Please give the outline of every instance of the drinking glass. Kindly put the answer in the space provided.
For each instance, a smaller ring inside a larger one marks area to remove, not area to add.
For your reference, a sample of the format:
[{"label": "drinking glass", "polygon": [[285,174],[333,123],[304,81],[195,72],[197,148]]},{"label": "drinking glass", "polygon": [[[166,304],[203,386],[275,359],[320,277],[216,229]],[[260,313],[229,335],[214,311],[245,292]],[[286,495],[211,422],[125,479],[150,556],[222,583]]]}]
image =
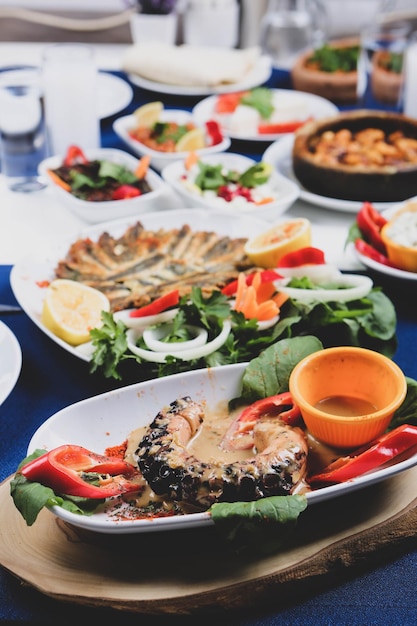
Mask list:
[{"label": "drinking glass", "polygon": [[44,50],[42,73],[45,102],[46,124],[50,149],[53,154],[65,154],[70,145],[76,145],[83,149],[100,148],[100,131],[97,96],[97,69],[95,64],[93,48],[87,44],[67,43],[59,43],[46,46]]},{"label": "drinking glass", "polygon": [[409,44],[406,52],[405,59],[404,82],[404,114],[417,119],[417,31],[412,33],[409,39]]},{"label": "drinking glass", "polygon": [[411,28],[410,24],[399,22],[399,23],[372,25],[365,28],[361,34],[361,48],[358,63],[358,104],[361,108],[389,110],[401,112],[403,107],[404,56],[408,43],[408,38]]},{"label": "drinking glass", "polygon": [[291,65],[297,56],[304,50],[311,47],[315,48],[323,43],[326,35],[327,25],[326,12],[321,0],[269,0],[266,12],[260,23],[260,44],[263,52],[271,57],[273,64],[285,67]]},{"label": "drinking glass", "polygon": [[43,188],[45,184],[38,175],[38,165],[47,155],[47,147],[42,96],[38,72],[30,70],[9,70],[1,73],[0,82],[0,149],[2,172],[6,177],[8,186],[12,191],[27,192],[36,191]]}]

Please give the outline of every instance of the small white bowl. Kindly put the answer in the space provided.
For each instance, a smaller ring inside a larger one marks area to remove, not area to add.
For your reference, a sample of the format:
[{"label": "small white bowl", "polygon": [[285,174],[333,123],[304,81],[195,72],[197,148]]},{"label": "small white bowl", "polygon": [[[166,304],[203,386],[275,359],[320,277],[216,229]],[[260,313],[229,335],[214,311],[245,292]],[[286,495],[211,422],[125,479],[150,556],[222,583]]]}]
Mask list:
[{"label": "small white bowl", "polygon": [[[137,126],[134,114],[118,118],[113,124],[113,129],[118,136],[135,152],[140,156],[147,155],[151,156],[151,163],[152,167],[158,170],[162,170],[167,165],[175,161],[184,159],[189,152],[161,152],[151,149],[129,135],[129,131]],[[191,113],[185,110],[175,109],[164,109],[161,114],[161,121],[172,121],[182,125],[191,122],[195,122]],[[225,136],[220,143],[197,150],[195,151],[200,155],[223,152],[231,146],[231,139]]]},{"label": "small white bowl", "polygon": [[[146,179],[151,187],[152,191],[136,197],[120,200],[96,202],[81,200],[55,183],[48,174],[47,170],[55,169],[62,165],[64,157],[60,155],[56,155],[43,160],[38,167],[39,173],[54,190],[58,198],[72,211],[82,219],[89,223],[98,223],[136,215],[164,208],[160,206],[161,196],[169,189],[167,185],[157,173],[148,168]],[[138,165],[139,160],[126,152],[120,150],[107,148],[84,150],[86,157],[90,160],[96,159],[109,161],[121,164],[134,171]]]},{"label": "small white bowl", "polygon": [[[276,196],[276,200],[271,202],[259,205],[248,203],[243,206],[236,206],[219,198],[209,199],[190,189],[180,181],[185,174],[184,161],[177,161],[165,167],[162,172],[162,177],[174,190],[180,197],[187,208],[197,207],[212,210],[222,210],[236,214],[250,215],[269,221],[273,220],[281,215],[291,207],[298,197],[300,192],[298,185],[291,180],[276,171],[272,172],[268,184],[271,188],[272,193]],[[204,163],[215,165],[221,164],[228,169],[235,169],[242,173],[257,162],[243,155],[232,153],[221,153],[214,155],[202,156],[200,160]]]}]

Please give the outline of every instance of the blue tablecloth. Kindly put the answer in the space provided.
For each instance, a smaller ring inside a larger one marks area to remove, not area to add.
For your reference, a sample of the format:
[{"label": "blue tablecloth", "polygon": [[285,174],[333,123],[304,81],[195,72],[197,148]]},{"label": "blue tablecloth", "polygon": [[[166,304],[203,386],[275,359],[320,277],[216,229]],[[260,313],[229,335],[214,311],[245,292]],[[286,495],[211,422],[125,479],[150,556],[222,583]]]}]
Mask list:
[{"label": "blue tablecloth", "polygon": [[[252,611],[208,616],[181,617],[181,624],[191,624],[213,622],[230,626],[313,626],[345,625],[350,626],[405,626],[417,623],[416,581],[417,577],[417,541],[412,541],[394,559],[379,565],[346,568],[346,579],[329,589],[300,598],[298,602],[283,606],[282,601],[271,607],[255,606]],[[14,472],[19,461],[25,456],[27,444],[35,430],[50,416],[67,405],[115,387],[117,383],[103,379],[100,374],[90,375],[88,364],[76,359],[49,340],[22,312],[0,316],[14,333],[22,346],[23,362],[21,374],[15,389],[0,408],[0,440],[1,480]],[[109,610],[84,608],[76,605],[58,602],[24,586],[7,572],[0,570],[0,621],[4,623],[29,624],[98,624],[103,619],[114,619],[114,623],[121,626],[142,623],[148,626],[159,626],[179,623],[179,616],[141,616]],[[417,312],[414,283],[388,282],[382,285],[397,307],[399,344],[395,359],[407,375],[417,379]],[[15,301],[9,283],[10,266],[0,266],[0,302],[13,304]],[[124,148],[111,131],[111,119],[102,123],[103,145]],[[155,99],[155,95],[135,88],[134,100],[124,113],[128,113],[141,103]],[[268,86],[289,86],[287,75],[274,73]],[[168,99],[170,106],[192,107],[192,103],[172,97]],[[124,380],[123,385],[134,381]]]}]

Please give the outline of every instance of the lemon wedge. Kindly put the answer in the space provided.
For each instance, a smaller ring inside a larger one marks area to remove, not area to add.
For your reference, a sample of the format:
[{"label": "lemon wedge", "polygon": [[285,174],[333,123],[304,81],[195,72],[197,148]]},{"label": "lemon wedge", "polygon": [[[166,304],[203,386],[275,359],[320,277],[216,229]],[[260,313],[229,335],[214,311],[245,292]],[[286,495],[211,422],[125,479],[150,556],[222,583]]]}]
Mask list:
[{"label": "lemon wedge", "polygon": [[179,140],[176,145],[176,152],[183,152],[197,150],[206,147],[205,134],[202,128],[194,128],[183,135]]},{"label": "lemon wedge", "polygon": [[54,334],[73,346],[79,345],[90,340],[89,330],[102,326],[101,311],[110,311],[110,304],[108,299],[102,292],[78,282],[65,279],[56,279],[50,283],[44,300],[41,318],[42,323]]},{"label": "lemon wedge", "polygon": [[257,266],[267,268],[276,268],[281,257],[288,253],[299,249],[311,245],[311,223],[306,218],[296,218],[279,224],[247,241],[245,245],[245,252],[251,261]]},{"label": "lemon wedge", "polygon": [[154,101],[141,106],[134,111],[134,114],[136,122],[139,127],[150,128],[159,120],[164,107],[163,103],[159,101]]}]

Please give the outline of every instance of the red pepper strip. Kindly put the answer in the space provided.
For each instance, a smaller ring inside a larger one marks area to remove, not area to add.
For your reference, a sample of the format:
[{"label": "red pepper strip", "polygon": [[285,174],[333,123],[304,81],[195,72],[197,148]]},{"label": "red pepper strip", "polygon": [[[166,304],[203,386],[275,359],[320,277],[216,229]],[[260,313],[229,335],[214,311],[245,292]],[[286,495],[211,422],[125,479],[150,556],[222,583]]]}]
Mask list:
[{"label": "red pepper strip", "polygon": [[83,151],[77,146],[72,145],[68,148],[63,164],[65,166],[73,166],[76,162],[87,163],[88,160]]},{"label": "red pepper strip", "polygon": [[347,481],[377,468],[417,445],[417,426],[405,424],[383,435],[366,446],[361,448],[347,457],[343,457],[338,459],[325,468],[321,473],[309,477],[308,482],[312,484],[321,483],[339,483]]},{"label": "red pepper strip", "polygon": [[306,120],[297,120],[293,121],[280,123],[262,124],[258,125],[258,134],[277,134],[290,133],[294,132],[302,126],[308,121]]},{"label": "red pepper strip", "polygon": [[119,200],[133,198],[141,195],[141,191],[137,188],[131,185],[125,184],[115,189],[112,194],[112,200]]},{"label": "red pepper strip", "polygon": [[174,290],[158,298],[149,304],[142,307],[138,309],[132,310],[129,315],[131,317],[143,317],[158,314],[166,310],[179,304],[179,290]]},{"label": "red pepper strip", "polygon": [[223,136],[218,122],[214,120],[209,120],[205,123],[208,135],[210,138],[210,145],[217,145],[223,141]]},{"label": "red pepper strip", "polygon": [[325,256],[323,251],[314,247],[304,247],[286,254],[279,260],[278,267],[287,268],[296,267],[306,265],[325,264]]},{"label": "red pepper strip", "polygon": [[[102,499],[123,493],[138,490],[138,484],[131,480],[134,476],[138,476],[139,472],[131,465],[126,463],[123,459],[96,454],[83,447],[75,445],[63,445],[52,450],[26,464],[18,471],[29,480],[40,483],[51,488],[55,493],[97,499]],[[83,480],[78,472],[106,474],[111,476],[100,481],[103,486],[96,486]]]},{"label": "red pepper strip", "polygon": [[357,224],[366,242],[381,253],[386,254],[386,247],[380,235],[380,231],[387,221],[373,206],[370,202],[364,202],[356,218]]},{"label": "red pepper strip", "polygon": [[289,426],[296,426],[301,420],[301,413],[297,405],[293,403],[292,397],[290,392],[283,392],[283,393],[256,401],[244,409],[237,418],[233,421],[220,445],[224,449],[232,450],[247,449],[253,445],[252,431],[256,423],[262,416],[267,415],[279,416],[279,419]]},{"label": "red pepper strip", "polygon": [[[279,279],[283,278],[281,275],[273,270],[264,270],[260,272],[261,276],[261,284],[272,282]],[[230,296],[234,295],[237,291],[238,284],[238,280],[234,280],[227,284],[221,291],[223,295]],[[252,273],[246,277],[246,283],[249,287],[251,285],[256,274],[257,273]]]},{"label": "red pepper strip", "polygon": [[363,239],[356,239],[355,243],[355,247],[358,252],[363,255],[381,264],[386,265],[391,267],[395,267],[385,255],[378,251],[370,245],[366,243]]}]

